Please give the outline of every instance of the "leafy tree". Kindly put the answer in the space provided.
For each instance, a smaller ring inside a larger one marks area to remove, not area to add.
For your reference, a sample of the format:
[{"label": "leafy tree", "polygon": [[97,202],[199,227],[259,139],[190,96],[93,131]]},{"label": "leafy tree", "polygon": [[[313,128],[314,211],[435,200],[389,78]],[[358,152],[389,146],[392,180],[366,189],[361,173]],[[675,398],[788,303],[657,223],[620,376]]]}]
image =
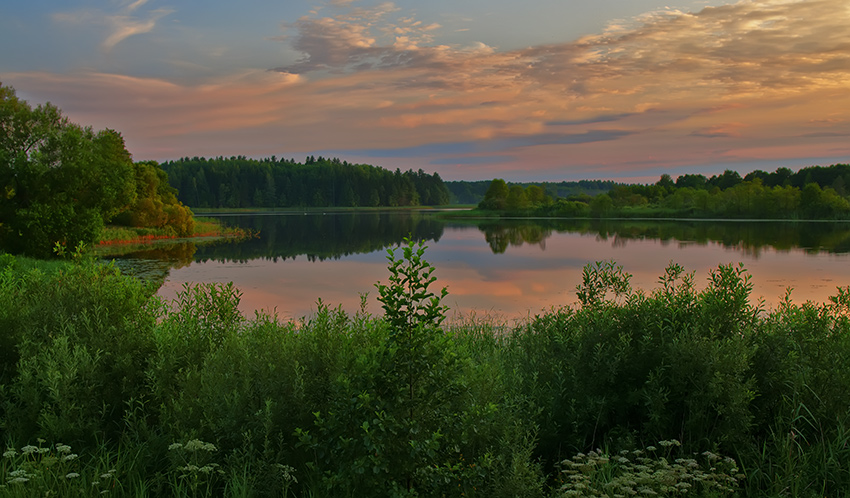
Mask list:
[{"label": "leafy tree", "polygon": [[529,201],[532,206],[537,206],[550,203],[551,199],[547,194],[544,188],[537,185],[531,185],[526,188],[526,194]]},{"label": "leafy tree", "polygon": [[133,191],[132,164],[120,133],[108,129],[96,133],[89,127],[82,127],[64,118],[58,108],[48,103],[33,108],[25,101],[18,99],[12,87],[0,86],[0,171],[1,182],[0,211],[2,218],[0,229],[0,244],[12,252],[24,252],[39,256],[49,256],[55,243],[75,248],[79,243],[93,244],[104,223],[132,202]]},{"label": "leafy tree", "polygon": [[713,176],[709,179],[708,184],[713,186],[717,186],[722,190],[733,187],[743,181],[739,173],[735,171],[726,169],[722,175],[717,176]]},{"label": "leafy tree", "polygon": [[658,186],[669,190],[675,187],[675,185],[670,175],[665,173],[666,174],[662,174],[659,180],[656,184]]},{"label": "leafy tree", "polygon": [[185,236],[192,234],[194,223],[191,212],[177,200],[175,190],[169,185],[166,173],[159,166],[155,161],[138,162],[133,165],[135,180],[135,200],[129,207],[114,219],[116,223],[137,227],[153,227],[160,228],[171,227],[177,235]]},{"label": "leafy tree", "polygon": [[508,211],[520,211],[527,210],[531,204],[529,201],[524,188],[519,185],[514,185],[510,187],[505,206]]},{"label": "leafy tree", "polygon": [[480,209],[501,210],[505,209],[509,191],[509,189],[506,183],[503,179],[493,179],[482,201],[479,205]]}]

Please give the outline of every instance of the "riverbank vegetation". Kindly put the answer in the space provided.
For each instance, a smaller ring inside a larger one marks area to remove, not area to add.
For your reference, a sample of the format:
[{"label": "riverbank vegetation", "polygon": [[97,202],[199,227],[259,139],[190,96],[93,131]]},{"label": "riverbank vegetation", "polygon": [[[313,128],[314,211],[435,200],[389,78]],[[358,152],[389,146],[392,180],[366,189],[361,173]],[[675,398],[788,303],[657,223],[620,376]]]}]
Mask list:
[{"label": "riverbank vegetation", "polygon": [[92,245],[99,239],[105,225],[110,223],[133,227],[158,229],[183,236],[193,233],[194,222],[191,211],[179,202],[162,169],[154,162],[133,162],[120,133],[109,129],[98,131],[76,124],[64,117],[59,109],[49,103],[33,107],[19,98],[11,87],[0,85],[0,185],[0,250],[49,258],[56,248],[69,251],[81,245]]},{"label": "riverbank vegetation", "polygon": [[192,231],[179,236],[171,227],[157,228],[130,227],[115,225],[107,225],[101,232],[98,242],[98,246],[121,244],[140,244],[157,240],[180,239],[188,237],[225,237],[242,238],[250,236],[249,232],[238,228],[225,226],[218,218],[192,217]]},{"label": "riverbank vegetation", "polygon": [[384,311],[374,315],[366,308],[352,315],[318,300],[316,314],[290,323],[265,314],[246,318],[238,310],[240,292],[231,285],[205,284],[185,287],[174,303],[162,303],[151,286],[84,259],[47,272],[11,255],[0,255],[0,411],[2,492],[9,496],[108,494],[121,496],[581,496],[623,494],[713,496],[843,496],[850,487],[850,364],[850,289],[839,288],[830,303],[797,305],[788,299],[769,311],[751,301],[748,273],[739,266],[721,266],[709,274],[707,288],[698,291],[694,276],[673,263],[662,272],[656,290],[632,290],[627,272],[610,261],[587,266],[576,290],[580,305],[555,309],[512,325],[488,316],[447,323],[437,270],[427,263],[423,247],[411,242],[389,253],[389,278],[375,288]]},{"label": "riverbank vegetation", "polygon": [[662,175],[657,183],[649,185],[615,185],[610,191],[593,196],[582,194],[564,198],[552,196],[542,185],[509,185],[502,179],[493,180],[478,207],[482,214],[516,216],[628,218],[711,218],[736,219],[847,219],[850,215],[850,191],[847,186],[850,181],[850,164],[836,164],[828,167],[812,166],[795,172],[783,167],[772,173],[757,170],[742,177],[736,172],[730,170],[710,178],[700,175],[683,175],[674,180],[668,175]]}]

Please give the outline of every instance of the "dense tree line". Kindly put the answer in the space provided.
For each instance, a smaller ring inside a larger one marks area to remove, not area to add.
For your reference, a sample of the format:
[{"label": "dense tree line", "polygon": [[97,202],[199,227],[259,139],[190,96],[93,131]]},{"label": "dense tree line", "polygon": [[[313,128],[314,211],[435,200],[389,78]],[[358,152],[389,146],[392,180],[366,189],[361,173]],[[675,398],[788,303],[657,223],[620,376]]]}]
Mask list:
[{"label": "dense tree line", "polygon": [[207,159],[202,157],[184,158],[162,164],[172,186],[178,190],[180,201],[191,206],[208,208],[293,207],[356,207],[442,205],[449,203],[449,193],[438,173],[430,175],[422,171],[392,171],[365,164],[352,164],[337,158],[309,157],[303,163],[272,157],[259,160],[236,156],[228,158],[220,157]]},{"label": "dense tree line", "polygon": [[109,129],[98,131],[73,123],[61,114],[60,109],[49,103],[32,107],[25,101],[18,98],[13,88],[0,85],[0,213],[0,248],[13,252],[23,252],[39,256],[49,256],[56,245],[72,248],[81,243],[90,244],[96,241],[104,224],[120,219],[129,225],[163,228],[170,225],[176,234],[191,232],[192,224],[191,211],[178,203],[157,165],[146,163],[134,164],[120,133]]},{"label": "dense tree line", "polygon": [[[578,181],[546,182],[531,183],[525,182],[511,182],[510,185],[518,185],[526,189],[533,185],[541,187],[548,195],[554,198],[567,198],[579,196],[592,196],[607,192],[618,184],[609,180],[582,180]],[[459,204],[478,204],[483,200],[487,191],[491,184],[491,180],[480,180],[478,181],[450,181],[445,183],[450,192],[452,202]]]},{"label": "dense tree line", "polygon": [[584,195],[566,198],[538,197],[533,187],[521,188],[508,187],[503,180],[493,180],[478,208],[515,214],[530,214],[542,216],[603,217],[650,217],[792,219],[843,219],[850,216],[850,203],[847,186],[850,181],[850,165],[838,164],[827,167],[813,166],[794,172],[787,168],[780,168],[771,174],[758,170],[741,177],[739,173],[729,170],[709,178],[698,174],[681,175],[675,181],[666,173],[654,184],[615,185],[607,192],[592,197]]}]

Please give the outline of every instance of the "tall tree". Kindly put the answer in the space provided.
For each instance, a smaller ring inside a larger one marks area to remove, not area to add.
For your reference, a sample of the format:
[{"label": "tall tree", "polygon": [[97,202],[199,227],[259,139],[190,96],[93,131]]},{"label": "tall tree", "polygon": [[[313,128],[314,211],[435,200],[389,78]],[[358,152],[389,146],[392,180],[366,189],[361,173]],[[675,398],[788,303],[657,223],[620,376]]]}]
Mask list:
[{"label": "tall tree", "polygon": [[58,108],[48,103],[34,107],[17,97],[13,88],[0,85],[0,190],[3,194],[0,198],[0,245],[13,252],[24,252],[39,256],[49,256],[55,243],[74,246],[80,242],[93,244],[105,222],[133,201],[132,163],[120,134],[110,129],[95,133],[91,128],[72,123],[63,116]]}]

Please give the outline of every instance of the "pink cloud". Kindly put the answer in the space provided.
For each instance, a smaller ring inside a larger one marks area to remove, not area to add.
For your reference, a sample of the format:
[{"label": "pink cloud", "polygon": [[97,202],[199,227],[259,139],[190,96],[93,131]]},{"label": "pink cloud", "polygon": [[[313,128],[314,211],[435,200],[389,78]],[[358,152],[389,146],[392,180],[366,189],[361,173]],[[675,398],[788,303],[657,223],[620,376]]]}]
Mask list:
[{"label": "pink cloud", "polygon": [[[849,82],[850,13],[843,0],[745,1],[692,13],[673,11],[656,12],[611,26],[605,32],[568,42],[503,52],[481,43],[463,47],[439,44],[440,26],[420,22],[388,2],[366,10],[343,0],[331,3],[337,15],[303,17],[287,27],[286,41],[303,56],[294,64],[192,86],[155,79],[93,73],[4,75],[4,80],[25,93],[54,101],[80,122],[121,129],[137,156],[164,159],[178,155],[267,155],[329,150],[361,151],[480,141],[482,152],[440,153],[392,161],[430,169],[439,164],[462,164],[449,170],[453,175],[487,176],[487,167],[474,159],[493,155],[493,149],[513,159],[497,163],[503,171],[538,168],[552,175],[568,170],[630,175],[647,168],[673,168],[734,158],[773,159],[772,146],[794,157],[809,158],[825,154],[847,154],[848,123],[835,110],[850,107]],[[559,134],[608,136],[611,140],[578,142],[552,138]],[[133,17],[145,2],[139,1],[125,14]],[[537,144],[535,136],[550,137]]]}]

